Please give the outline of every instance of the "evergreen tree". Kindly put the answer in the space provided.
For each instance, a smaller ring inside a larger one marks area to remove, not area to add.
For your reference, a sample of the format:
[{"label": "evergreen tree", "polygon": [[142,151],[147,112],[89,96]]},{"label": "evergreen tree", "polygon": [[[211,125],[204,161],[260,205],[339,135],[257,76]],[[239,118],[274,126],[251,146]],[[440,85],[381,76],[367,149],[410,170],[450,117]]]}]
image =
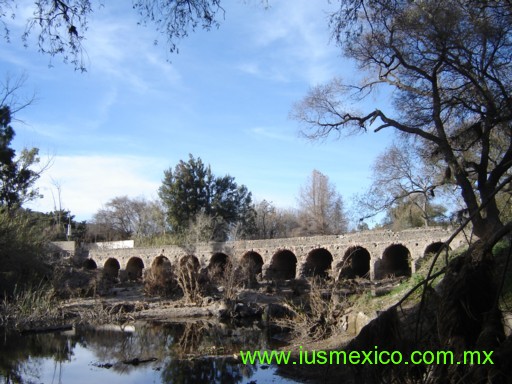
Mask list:
[{"label": "evergreen tree", "polygon": [[245,185],[238,186],[233,177],[228,175],[221,177],[214,176],[209,165],[205,165],[201,159],[189,155],[188,162],[180,161],[175,167],[164,172],[164,179],[159,191],[159,195],[167,211],[167,221],[173,233],[183,233],[195,219],[198,214],[206,215],[214,221],[214,240],[225,240],[231,228],[236,225],[240,226],[237,232],[242,237],[248,237],[254,228],[254,210],[252,204],[252,196]]},{"label": "evergreen tree", "polygon": [[6,209],[10,212],[14,209],[20,207],[23,202],[27,201],[39,196],[37,189],[32,188],[35,182],[39,177],[40,174],[29,168],[33,165],[39,162],[38,151],[37,147],[29,150],[25,149],[22,151],[20,157],[16,160],[16,151],[10,146],[15,135],[13,128],[11,126],[11,109],[4,105],[0,107],[0,206]]}]

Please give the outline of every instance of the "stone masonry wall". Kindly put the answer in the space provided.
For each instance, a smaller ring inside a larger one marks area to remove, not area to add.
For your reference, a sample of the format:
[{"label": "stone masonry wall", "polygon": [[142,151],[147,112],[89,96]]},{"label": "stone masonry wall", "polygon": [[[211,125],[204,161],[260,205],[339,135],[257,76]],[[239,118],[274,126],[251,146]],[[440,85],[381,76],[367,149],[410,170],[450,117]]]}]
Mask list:
[{"label": "stone masonry wall", "polygon": [[[180,258],[186,255],[193,255],[197,257],[202,267],[206,267],[214,254],[223,253],[231,258],[240,259],[246,253],[251,251],[257,253],[263,258],[264,268],[268,268],[273,256],[281,250],[291,251],[297,259],[297,275],[304,266],[308,257],[312,251],[322,249],[326,250],[333,256],[332,269],[341,264],[348,249],[355,246],[364,247],[369,253],[371,258],[370,265],[370,277],[375,278],[375,268],[387,248],[395,244],[400,244],[407,248],[412,272],[414,272],[416,261],[424,256],[425,250],[430,244],[446,241],[452,233],[452,229],[434,227],[408,230],[397,232],[386,230],[368,231],[332,236],[324,236],[289,238],[285,239],[251,240],[220,243],[208,243],[187,247],[170,246],[158,247],[123,249],[91,249],[88,253],[88,258],[93,259],[99,267],[103,266],[107,259],[113,258],[118,261],[122,269],[126,268],[129,258],[136,257],[142,259],[145,268],[149,267],[155,258],[160,255],[166,256],[173,264],[178,262]],[[463,244],[464,239],[458,236],[449,246],[454,249]]]}]

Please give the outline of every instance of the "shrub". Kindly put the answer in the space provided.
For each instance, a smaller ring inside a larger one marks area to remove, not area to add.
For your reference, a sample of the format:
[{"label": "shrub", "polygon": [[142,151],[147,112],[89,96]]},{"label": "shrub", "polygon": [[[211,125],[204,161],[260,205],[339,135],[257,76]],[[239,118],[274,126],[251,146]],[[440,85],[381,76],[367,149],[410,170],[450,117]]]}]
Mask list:
[{"label": "shrub", "polygon": [[38,231],[31,221],[28,215],[22,211],[8,213],[0,208],[0,297],[9,296],[14,294],[15,287],[19,290],[25,286],[34,285],[44,279],[48,279],[51,274],[51,269],[49,266],[45,250],[46,248],[47,240],[40,231]]}]

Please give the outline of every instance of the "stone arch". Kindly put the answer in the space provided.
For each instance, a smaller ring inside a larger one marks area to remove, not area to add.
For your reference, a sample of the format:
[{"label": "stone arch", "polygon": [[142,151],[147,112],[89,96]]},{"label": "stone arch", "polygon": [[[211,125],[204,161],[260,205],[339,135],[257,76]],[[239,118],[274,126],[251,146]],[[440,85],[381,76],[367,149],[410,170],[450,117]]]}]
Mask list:
[{"label": "stone arch", "polygon": [[226,269],[230,262],[229,256],[226,254],[221,252],[217,252],[212,255],[207,268],[208,274],[215,282],[220,283],[221,279],[225,276]]},{"label": "stone arch", "polygon": [[160,255],[154,258],[151,264],[151,268],[152,272],[163,271],[168,270],[170,273],[171,269],[171,262],[166,256]]},{"label": "stone arch", "polygon": [[256,275],[262,272],[262,267],[264,263],[262,256],[258,253],[253,251],[248,251],[243,255],[241,260],[242,266],[246,269],[250,270],[253,275]]},{"label": "stone arch", "polygon": [[[436,254],[440,251],[444,254],[444,251],[442,251],[443,247],[445,247],[445,243],[440,241],[436,242],[434,242],[427,245],[423,254],[423,257],[419,258],[415,261],[415,266],[416,270],[417,270],[422,267],[425,263],[429,261],[429,256]],[[448,250],[452,250],[451,249],[448,245]]]},{"label": "stone arch", "polygon": [[145,291],[155,294],[169,294],[175,286],[174,280],[174,276],[172,272],[172,265],[169,259],[162,254],[154,258],[149,269],[145,271],[144,277],[145,287]]},{"label": "stone arch", "polygon": [[83,262],[82,266],[84,269],[91,270],[97,269],[97,263],[92,259],[87,259]]},{"label": "stone arch", "polygon": [[143,261],[140,257],[131,257],[128,261],[126,267],[126,271],[128,279],[129,280],[137,280],[142,278],[143,274],[143,270],[145,267]]},{"label": "stone arch", "polygon": [[[444,244],[446,243],[438,241],[440,242],[434,242],[430,244],[426,247],[423,255],[424,257],[428,255],[429,254],[435,254],[441,250],[446,245]],[[448,251],[449,250],[452,248],[448,247]]]},{"label": "stone arch", "polygon": [[190,269],[197,272],[200,268],[200,263],[198,258],[194,255],[186,255],[182,257],[181,257],[179,261],[179,263],[180,267]]},{"label": "stone arch", "polygon": [[229,256],[226,254],[221,252],[217,252],[212,255],[209,262],[208,269],[217,269],[221,271],[224,271],[229,262]]},{"label": "stone arch", "polygon": [[114,279],[118,277],[119,272],[120,268],[120,265],[117,259],[110,257],[105,261],[103,269],[104,273],[107,277],[112,278]]},{"label": "stone arch", "polygon": [[296,275],[296,269],[297,259],[294,253],[289,250],[279,250],[272,256],[269,268],[268,267],[267,275],[269,278],[282,279],[294,279]]},{"label": "stone arch", "polygon": [[410,260],[411,256],[410,252],[407,247],[401,244],[392,244],[385,249],[383,253],[381,262],[380,267],[380,273],[376,273],[379,278],[384,278],[390,276],[411,276],[411,269]]},{"label": "stone arch", "polygon": [[303,270],[304,275],[308,277],[319,276],[324,278],[327,277],[332,264],[333,258],[332,254],[324,248],[317,248],[309,252],[307,256],[306,261],[304,265]]},{"label": "stone arch", "polygon": [[259,253],[253,251],[249,251],[244,254],[240,260],[240,270],[242,274],[243,283],[244,287],[252,288],[256,288],[258,286],[258,282],[257,275],[261,274],[264,263],[263,259]]},{"label": "stone arch", "polygon": [[199,276],[200,264],[199,259],[194,255],[190,254],[184,256],[180,258],[178,263],[179,267],[175,272],[176,279],[178,284],[187,300],[194,300],[198,298],[199,290]]},{"label": "stone arch", "polygon": [[368,250],[360,245],[354,246],[348,248],[343,256],[343,260],[341,264],[339,274],[339,278],[347,278],[364,277],[369,278],[370,270],[370,264],[371,256]]}]

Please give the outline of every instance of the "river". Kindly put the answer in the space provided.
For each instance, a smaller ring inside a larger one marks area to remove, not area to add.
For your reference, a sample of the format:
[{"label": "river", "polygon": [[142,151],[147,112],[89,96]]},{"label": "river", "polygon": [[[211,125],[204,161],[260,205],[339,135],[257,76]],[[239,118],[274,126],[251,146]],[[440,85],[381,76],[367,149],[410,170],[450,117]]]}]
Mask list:
[{"label": "river", "polygon": [[298,382],[277,376],[275,367],[264,365],[244,365],[238,357],[241,350],[270,350],[278,346],[268,336],[267,330],[256,323],[240,327],[234,327],[211,321],[192,321],[183,323],[169,323],[163,324],[137,323],[123,328],[113,325],[94,328],[88,327],[79,327],[69,331],[41,334],[22,335],[18,333],[2,331],[0,345],[0,383],[62,383],[67,384],[90,383],[124,384],[139,383],[173,383],[180,384],[203,383],[272,383],[281,384]]}]

